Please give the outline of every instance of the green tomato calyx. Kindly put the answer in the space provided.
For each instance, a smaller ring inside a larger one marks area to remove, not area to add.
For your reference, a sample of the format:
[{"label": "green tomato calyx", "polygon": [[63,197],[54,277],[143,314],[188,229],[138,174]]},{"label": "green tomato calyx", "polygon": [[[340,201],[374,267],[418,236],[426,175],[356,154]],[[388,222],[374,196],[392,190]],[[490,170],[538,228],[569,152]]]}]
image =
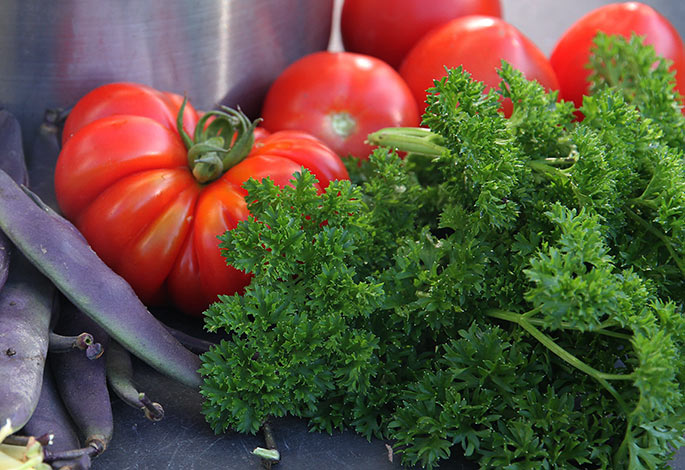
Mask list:
[{"label": "green tomato calyx", "polygon": [[188,151],[188,164],[196,180],[201,183],[208,183],[218,178],[230,168],[242,161],[250,152],[254,144],[254,131],[261,119],[252,121],[239,109],[233,109],[225,106],[218,110],[213,110],[206,113],[199,119],[192,138],[183,128],[183,115],[187,101],[185,97],[177,116],[177,129]]}]

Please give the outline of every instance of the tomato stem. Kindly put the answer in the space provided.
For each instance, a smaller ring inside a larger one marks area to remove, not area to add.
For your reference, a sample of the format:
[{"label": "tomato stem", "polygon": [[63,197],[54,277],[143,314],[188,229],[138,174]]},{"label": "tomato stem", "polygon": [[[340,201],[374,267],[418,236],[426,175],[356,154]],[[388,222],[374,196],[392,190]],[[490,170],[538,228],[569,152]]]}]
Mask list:
[{"label": "tomato stem", "polygon": [[220,154],[224,152],[224,139],[218,136],[210,138],[205,141],[192,145],[188,150],[188,162],[194,176],[198,182],[203,183],[216,179],[223,173],[224,169]]},{"label": "tomato stem", "polygon": [[187,97],[184,96],[184,98],[177,115],[176,122],[178,132],[182,139],[187,150],[192,146],[193,142],[190,137],[184,129],[183,124],[183,120],[185,109],[187,102]]},{"label": "tomato stem", "polygon": [[188,99],[184,99],[177,116],[177,130],[182,139],[187,150],[188,165],[195,179],[201,183],[208,183],[218,178],[229,169],[247,157],[254,144],[254,131],[261,119],[252,121],[240,110],[227,107],[207,112],[199,119],[192,138],[183,128],[183,113]]},{"label": "tomato stem", "polygon": [[196,180],[201,183],[204,183],[212,181],[218,178],[223,172],[223,165],[220,157],[215,153],[209,153],[203,155],[195,160],[192,169],[192,173]]}]

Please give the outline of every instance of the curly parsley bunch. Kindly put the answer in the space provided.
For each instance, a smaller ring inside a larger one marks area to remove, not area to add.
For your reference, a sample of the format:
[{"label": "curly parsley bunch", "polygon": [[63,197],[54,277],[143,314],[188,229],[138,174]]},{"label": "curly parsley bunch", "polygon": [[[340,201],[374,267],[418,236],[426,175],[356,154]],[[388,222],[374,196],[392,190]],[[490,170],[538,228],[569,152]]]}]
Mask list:
[{"label": "curly parsley bunch", "polygon": [[[462,69],[454,69],[430,91],[423,129],[385,129],[368,137],[380,147],[364,165],[355,168],[353,181],[335,182],[318,195],[306,170],[295,176],[291,187],[279,188],[269,181],[248,183],[252,217],[221,237],[226,262],[255,276],[243,295],[224,296],[206,312],[207,329],[227,331],[229,337],[203,356],[205,415],[214,429],[256,432],[268,417],[290,415],[307,418],[315,429],[351,428],[365,435],[391,439],[404,462],[433,468],[453,453],[462,453],[484,468],[533,469],[662,469],[685,439],[685,319],[685,174],[682,132],[684,121],[667,67],[639,40],[601,37],[597,41],[593,94],[582,105],[583,121],[574,120],[575,108],[503,63],[500,89],[487,92]],[[509,120],[498,113],[500,97],[511,98],[515,108]],[[401,160],[391,147],[408,152]]]}]

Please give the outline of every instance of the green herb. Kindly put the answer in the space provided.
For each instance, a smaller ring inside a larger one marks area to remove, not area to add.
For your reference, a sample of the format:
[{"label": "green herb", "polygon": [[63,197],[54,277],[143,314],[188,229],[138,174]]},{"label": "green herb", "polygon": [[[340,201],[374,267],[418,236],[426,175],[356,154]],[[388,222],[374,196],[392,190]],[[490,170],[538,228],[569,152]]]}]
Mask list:
[{"label": "green herb", "polygon": [[[503,62],[499,90],[487,92],[462,69],[453,69],[429,91],[423,129],[385,129],[368,137],[380,147],[353,174],[353,181],[333,182],[323,194],[316,193],[313,176],[304,170],[295,176],[292,187],[278,188],[270,180],[247,182],[252,218],[220,237],[226,262],[255,276],[243,295],[224,296],[206,312],[207,329],[228,331],[229,338],[202,356],[204,414],[217,433],[229,429],[255,433],[269,416],[293,415],[308,419],[314,430],[352,429],[362,434],[392,440],[404,463],[434,468],[453,453],[464,454],[484,468],[513,469],[662,469],[685,439],[685,322],[683,318],[685,259],[685,170],[679,133],[684,123],[666,66],[648,67],[657,57],[638,41],[601,37],[597,49],[597,66],[594,94],[582,104],[583,121],[574,121],[574,109]],[[501,96],[511,98],[515,108],[510,120],[497,113]],[[615,76],[623,67],[635,76]],[[401,160],[391,147],[408,152]]]}]

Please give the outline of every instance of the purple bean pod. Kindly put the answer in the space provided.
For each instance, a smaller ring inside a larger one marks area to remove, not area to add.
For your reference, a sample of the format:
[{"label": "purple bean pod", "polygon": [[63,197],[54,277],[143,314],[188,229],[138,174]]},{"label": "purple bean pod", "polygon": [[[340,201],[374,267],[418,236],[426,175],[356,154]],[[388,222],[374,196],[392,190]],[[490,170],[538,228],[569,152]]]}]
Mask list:
[{"label": "purple bean pod", "polygon": [[115,341],[110,341],[105,355],[107,379],[109,385],[112,390],[125,404],[141,411],[148,420],[155,421],[160,421],[164,416],[164,408],[158,403],[151,401],[145,393],[139,391],[134,381],[134,373],[133,366],[129,352]]},{"label": "purple bean pod", "polygon": [[51,282],[43,276],[18,252],[12,258],[12,270],[6,283],[0,291],[0,379],[0,419],[3,423],[10,418],[14,432],[23,427],[33,414],[39,399],[49,341],[49,330],[54,290]]},{"label": "purple bean pod", "polygon": [[[113,433],[113,421],[112,408],[106,378],[105,357],[90,360],[80,351],[74,350],[57,354],[50,354],[49,363],[52,368],[58,392],[77,429],[83,446],[92,448],[92,457],[99,455],[107,448]],[[87,316],[71,303],[64,302],[54,332],[64,336],[74,335],[78,331],[88,330],[96,341],[106,349],[109,339],[108,334]]]},{"label": "purple bean pod", "polygon": [[203,382],[198,371],[201,364],[200,358],[182,345],[150,312],[137,296],[129,284],[105,264],[89,246],[73,225],[54,211],[48,211],[31,197],[4,172],[0,170],[0,228],[23,254],[63,293],[66,298],[90,317],[125,348],[157,370],[182,383],[198,389]]},{"label": "purple bean pod", "polygon": [[[19,184],[26,184],[28,180],[26,163],[24,157],[21,128],[19,122],[11,113],[6,110],[0,110],[0,169],[4,170],[13,180]],[[8,278],[10,260],[12,249],[11,243],[3,232],[0,236],[0,289],[4,284]]]},{"label": "purple bean pod", "polygon": [[165,325],[168,331],[180,342],[187,348],[197,354],[203,354],[209,351],[211,347],[216,345],[217,343],[209,340],[191,335],[168,325]]},{"label": "purple bean pod", "polygon": [[19,122],[9,111],[2,109],[0,112],[0,168],[8,174],[17,184],[24,185],[28,185],[28,172],[23,149],[21,128]]},{"label": "purple bean pod", "polygon": [[67,468],[80,468],[84,470],[90,467],[90,456],[86,454],[73,458],[62,458],[61,454],[79,449],[81,445],[74,425],[57,391],[51,368],[47,365],[45,366],[40,396],[36,409],[22,430],[23,434],[29,436],[43,436],[47,434],[51,436],[50,443],[44,447],[45,459],[50,461],[52,467],[56,469]]}]

